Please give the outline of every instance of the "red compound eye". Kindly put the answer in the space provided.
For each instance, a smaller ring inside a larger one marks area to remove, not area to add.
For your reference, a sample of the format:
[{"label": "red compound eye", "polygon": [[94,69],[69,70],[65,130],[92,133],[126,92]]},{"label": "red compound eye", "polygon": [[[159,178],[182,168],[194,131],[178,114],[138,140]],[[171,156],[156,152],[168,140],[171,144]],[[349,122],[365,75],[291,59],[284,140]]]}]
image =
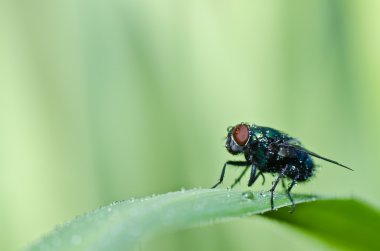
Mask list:
[{"label": "red compound eye", "polygon": [[247,125],[243,124],[240,124],[236,126],[235,127],[233,130],[233,138],[238,145],[240,146],[244,146],[247,142],[249,139],[250,134],[249,133],[249,128]]}]

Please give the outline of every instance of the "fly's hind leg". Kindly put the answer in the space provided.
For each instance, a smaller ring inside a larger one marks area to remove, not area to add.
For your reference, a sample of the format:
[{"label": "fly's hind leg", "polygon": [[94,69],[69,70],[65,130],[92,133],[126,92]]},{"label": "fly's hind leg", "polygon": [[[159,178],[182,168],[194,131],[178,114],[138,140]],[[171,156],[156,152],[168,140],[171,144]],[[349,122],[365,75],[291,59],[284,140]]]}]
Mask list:
[{"label": "fly's hind leg", "polygon": [[281,180],[282,186],[285,192],[286,191],[287,191],[286,183],[285,182],[285,178],[282,178]]},{"label": "fly's hind leg", "polygon": [[297,181],[298,177],[297,175],[290,185],[286,191],[289,198],[292,204],[292,208],[290,212],[291,213],[293,213],[295,210],[295,204],[291,194],[290,193],[290,192],[293,187],[297,182],[296,179]]},{"label": "fly's hind leg", "polygon": [[271,208],[273,211],[274,207],[274,193],[275,189],[279,182],[284,176],[289,167],[287,164],[281,171],[279,174],[272,187],[270,190],[271,194]]}]

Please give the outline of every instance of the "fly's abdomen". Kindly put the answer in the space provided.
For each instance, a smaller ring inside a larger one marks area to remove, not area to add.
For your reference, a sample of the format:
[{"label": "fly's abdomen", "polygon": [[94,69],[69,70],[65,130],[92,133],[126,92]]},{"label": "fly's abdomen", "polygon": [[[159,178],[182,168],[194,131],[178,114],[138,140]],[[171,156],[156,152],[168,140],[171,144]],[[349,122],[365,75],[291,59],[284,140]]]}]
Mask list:
[{"label": "fly's abdomen", "polygon": [[314,163],[310,155],[307,154],[302,152],[298,152],[300,153],[297,153],[295,158],[287,159],[287,164],[289,167],[288,171],[285,173],[286,177],[297,180],[298,181],[305,181],[307,180],[313,175],[314,171]]}]

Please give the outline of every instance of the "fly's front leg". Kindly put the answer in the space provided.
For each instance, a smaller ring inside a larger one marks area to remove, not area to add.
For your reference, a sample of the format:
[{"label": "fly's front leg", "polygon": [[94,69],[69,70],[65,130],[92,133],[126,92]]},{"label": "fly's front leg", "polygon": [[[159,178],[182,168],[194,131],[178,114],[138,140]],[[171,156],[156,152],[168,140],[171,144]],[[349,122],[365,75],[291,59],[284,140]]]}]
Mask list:
[{"label": "fly's front leg", "polygon": [[250,165],[250,163],[246,161],[227,161],[224,165],[222,169],[222,170],[219,180],[212,188],[212,189],[217,187],[218,185],[222,183],[224,178],[225,172],[227,165],[238,166],[246,166]]},{"label": "fly's front leg", "polygon": [[259,171],[256,176],[256,171],[257,169],[253,162],[252,164],[251,174],[248,184],[248,186],[252,186],[254,182],[258,179],[259,176],[261,176],[263,180],[262,183],[263,186],[265,182],[265,177],[262,171],[259,170]]},{"label": "fly's front leg", "polygon": [[248,186],[252,186],[253,183],[257,180],[259,176],[261,176],[263,180],[262,183],[263,186],[265,183],[265,177],[262,171],[259,171],[256,176],[252,179],[249,180]]},{"label": "fly's front leg", "polygon": [[262,176],[263,182],[262,180],[262,185],[266,184],[265,183],[265,178],[264,174],[260,171],[258,174],[258,176]]},{"label": "fly's front leg", "polygon": [[239,183],[242,178],[247,171],[249,167],[249,165],[248,165],[241,174],[235,181],[231,186],[232,189],[237,183]]}]

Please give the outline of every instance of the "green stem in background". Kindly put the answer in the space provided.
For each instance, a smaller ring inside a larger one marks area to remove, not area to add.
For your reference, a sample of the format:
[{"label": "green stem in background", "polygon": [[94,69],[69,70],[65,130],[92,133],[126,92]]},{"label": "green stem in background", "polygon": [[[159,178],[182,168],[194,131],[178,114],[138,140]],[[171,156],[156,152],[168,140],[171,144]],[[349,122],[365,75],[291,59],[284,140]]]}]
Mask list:
[{"label": "green stem in background", "polygon": [[[88,251],[113,250],[134,250],[138,244],[157,235],[191,227],[217,223],[240,217],[244,217],[256,214],[262,214],[270,211],[270,193],[220,189],[193,189],[193,190],[174,192],[156,196],[113,203],[77,218],[59,227],[35,244],[29,247],[27,251],[42,250],[56,251],[61,250],[84,250]],[[339,214],[341,208],[335,205],[345,205],[349,206],[353,203],[359,203],[351,200],[323,200],[317,203],[307,203],[297,207],[295,214],[283,213],[282,210],[271,212],[268,217],[277,218],[282,221],[291,223],[301,228],[310,228],[308,231],[329,242],[333,242],[343,247],[351,247],[341,238],[337,238],[336,242],[332,241],[335,231],[354,231],[350,229],[346,229],[344,223],[351,227],[361,222],[357,216],[354,223],[350,222],[352,214]],[[379,213],[369,215],[372,216],[377,215],[370,226],[360,226],[369,230],[365,233],[373,234],[362,238],[357,238],[355,246],[360,245],[368,238],[377,234],[376,229],[380,230]],[[300,195],[294,194],[294,201],[298,204],[322,199],[313,195]],[[287,195],[279,192],[275,198],[275,205],[279,208],[290,205]],[[338,228],[330,227],[327,238],[323,231],[331,224],[343,224]],[[363,213],[359,210],[374,210],[360,204],[358,215]],[[378,244],[373,242],[363,247],[370,249],[372,245],[378,248]],[[336,215],[343,215],[344,220],[339,220]],[[310,213],[308,218],[304,212]],[[322,212],[325,217],[320,217]],[[284,210],[289,211],[290,207]]]}]

